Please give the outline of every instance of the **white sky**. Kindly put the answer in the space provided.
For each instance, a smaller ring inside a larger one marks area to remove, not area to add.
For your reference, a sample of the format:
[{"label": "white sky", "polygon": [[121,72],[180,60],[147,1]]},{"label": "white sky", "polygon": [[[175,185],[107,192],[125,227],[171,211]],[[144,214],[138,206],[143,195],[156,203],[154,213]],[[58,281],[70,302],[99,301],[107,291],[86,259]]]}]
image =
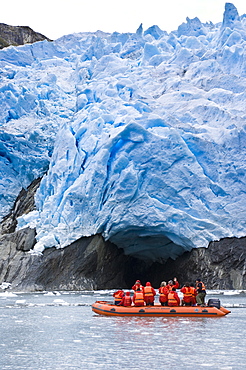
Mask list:
[{"label": "white sky", "polygon": [[[37,32],[39,32],[52,39],[58,38],[66,34],[78,32],[95,31],[99,30],[107,32],[135,32],[142,22],[144,30],[153,25],[158,25],[161,29],[169,32],[176,29],[182,23],[186,21],[186,17],[192,18],[197,17],[203,22],[211,21],[217,23],[222,21],[226,0],[43,0],[39,1],[29,0],[5,0],[1,2],[1,8],[0,23],[4,23],[15,26],[28,26]],[[235,0],[231,1],[237,8],[239,15],[246,13],[246,0]]]}]

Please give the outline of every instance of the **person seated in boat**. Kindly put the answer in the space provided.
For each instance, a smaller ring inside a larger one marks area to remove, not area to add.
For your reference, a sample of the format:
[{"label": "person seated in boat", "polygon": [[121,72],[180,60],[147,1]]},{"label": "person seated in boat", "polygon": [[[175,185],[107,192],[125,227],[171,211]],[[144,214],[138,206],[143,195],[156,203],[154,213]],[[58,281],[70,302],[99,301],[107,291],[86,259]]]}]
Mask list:
[{"label": "person seated in boat", "polygon": [[135,306],[144,306],[145,302],[144,299],[144,295],[143,290],[139,287],[134,293],[133,298],[133,302]]},{"label": "person seated in boat", "polygon": [[185,284],[180,290],[183,294],[183,298],[181,302],[181,305],[184,306],[192,306],[193,304],[193,291],[191,285],[190,287],[190,283],[185,283]]},{"label": "person seated in boat", "polygon": [[172,289],[168,294],[168,306],[179,306],[180,304],[180,299],[176,291],[176,288],[172,288]]},{"label": "person seated in boat", "polygon": [[133,286],[132,285],[132,290],[136,291],[138,288],[143,289],[143,287],[140,281],[141,280],[137,280]]},{"label": "person seated in boat", "polygon": [[197,294],[196,297],[196,301],[197,305],[205,305],[205,303],[206,289],[204,283],[200,280],[202,279],[197,279],[196,282],[196,290]]},{"label": "person seated in boat", "polygon": [[147,306],[152,305],[154,305],[154,301],[156,293],[155,289],[152,287],[150,282],[147,282],[145,287],[143,289],[144,296],[144,300]]},{"label": "person seated in boat", "polygon": [[193,283],[190,283],[190,287],[192,291],[192,306],[196,306],[196,297],[197,293],[196,288],[195,288]]},{"label": "person seated in boat", "polygon": [[164,281],[162,282],[161,282],[159,290],[159,301],[162,306],[167,306],[168,304],[168,293],[169,291],[167,287],[167,283]]},{"label": "person seated in boat", "polygon": [[120,289],[114,293],[113,292],[114,302],[115,305],[119,305],[119,304],[124,296],[125,295],[123,290],[121,289]]},{"label": "person seated in boat", "polygon": [[178,289],[179,287],[179,283],[176,277],[175,276],[173,280],[169,280],[168,283],[167,288],[170,292],[172,289],[173,288]]},{"label": "person seated in boat", "polygon": [[132,305],[132,299],[130,295],[130,292],[129,291],[127,292],[126,293],[119,304],[120,305],[126,307],[127,307]]}]

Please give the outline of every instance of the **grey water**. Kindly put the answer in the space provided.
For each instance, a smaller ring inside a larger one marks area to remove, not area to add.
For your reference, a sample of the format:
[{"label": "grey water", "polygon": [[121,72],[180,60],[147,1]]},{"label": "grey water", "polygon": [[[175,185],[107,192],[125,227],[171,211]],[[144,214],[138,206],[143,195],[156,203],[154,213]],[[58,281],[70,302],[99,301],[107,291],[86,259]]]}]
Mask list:
[{"label": "grey water", "polygon": [[95,314],[91,309],[91,304],[97,300],[112,300],[112,292],[103,291],[99,292],[64,292],[27,294],[21,293],[12,294],[7,292],[0,294],[0,370],[23,370],[30,369],[34,370],[87,369],[134,369],[138,370],[177,369],[246,369],[246,292],[211,292],[206,298],[219,298],[223,306],[230,308],[231,312],[228,316],[213,318],[169,317],[108,317]]}]

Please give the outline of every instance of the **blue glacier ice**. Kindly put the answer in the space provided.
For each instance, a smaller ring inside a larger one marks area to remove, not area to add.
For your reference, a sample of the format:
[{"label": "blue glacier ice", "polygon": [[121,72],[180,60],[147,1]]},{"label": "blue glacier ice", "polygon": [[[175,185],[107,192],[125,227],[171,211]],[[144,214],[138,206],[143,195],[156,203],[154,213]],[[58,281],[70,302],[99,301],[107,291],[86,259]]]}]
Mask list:
[{"label": "blue glacier ice", "polygon": [[99,233],[130,255],[153,261],[176,257],[194,248],[207,247],[209,242],[226,237],[240,237],[246,234],[246,16],[240,16],[233,4],[226,3],[223,18],[220,24],[203,23],[197,18],[189,19],[169,34],[155,25],[144,31],[142,25],[133,33],[80,33],[68,35],[52,42],[44,41],[29,45],[6,48],[0,51],[0,200],[0,217],[8,213],[22,187],[27,187],[34,178],[43,177],[35,198],[36,210],[18,218],[18,228],[36,227],[37,241],[33,252],[38,253],[49,247],[63,248],[83,236],[90,236]]}]

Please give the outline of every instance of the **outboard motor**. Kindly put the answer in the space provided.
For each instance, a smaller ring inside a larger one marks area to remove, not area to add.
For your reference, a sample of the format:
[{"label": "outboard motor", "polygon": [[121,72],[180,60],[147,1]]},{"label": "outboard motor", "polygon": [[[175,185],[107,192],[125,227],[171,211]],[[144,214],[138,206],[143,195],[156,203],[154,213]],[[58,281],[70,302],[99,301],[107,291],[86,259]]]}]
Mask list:
[{"label": "outboard motor", "polygon": [[220,309],[221,306],[220,301],[219,299],[209,299],[208,302],[208,307],[215,307],[219,309]]}]

